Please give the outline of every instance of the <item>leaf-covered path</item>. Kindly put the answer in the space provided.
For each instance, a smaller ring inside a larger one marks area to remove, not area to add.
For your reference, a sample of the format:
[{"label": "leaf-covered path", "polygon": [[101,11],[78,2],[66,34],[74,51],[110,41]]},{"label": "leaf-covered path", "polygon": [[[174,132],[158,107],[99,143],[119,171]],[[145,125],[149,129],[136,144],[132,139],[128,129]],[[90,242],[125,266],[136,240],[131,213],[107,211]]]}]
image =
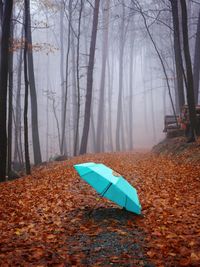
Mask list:
[{"label": "leaf-covered path", "polygon": [[[200,164],[193,164],[189,162],[184,162],[184,158],[172,158],[165,156],[158,156],[148,153],[109,153],[107,154],[86,155],[60,163],[54,163],[36,169],[31,176],[22,178],[15,181],[0,184],[0,266],[131,266],[200,266]],[[100,198],[92,188],[79,178],[72,165],[86,161],[102,162],[121,174],[133,185],[137,188],[143,211],[143,216],[136,216],[121,209],[107,200]]]}]

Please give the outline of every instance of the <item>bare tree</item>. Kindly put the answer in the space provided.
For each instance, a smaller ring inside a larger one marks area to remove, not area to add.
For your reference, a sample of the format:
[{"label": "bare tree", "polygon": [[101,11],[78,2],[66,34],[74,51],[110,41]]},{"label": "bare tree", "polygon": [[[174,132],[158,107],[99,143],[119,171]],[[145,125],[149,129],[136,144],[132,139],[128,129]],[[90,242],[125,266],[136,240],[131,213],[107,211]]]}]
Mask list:
[{"label": "bare tree", "polygon": [[9,63],[9,90],[8,97],[9,95],[8,102],[8,143],[7,153],[8,151],[7,160],[7,174],[9,178],[11,174],[12,150],[12,137],[13,119],[13,46],[12,48],[13,42],[13,37],[14,25],[13,20],[10,25],[10,44]]},{"label": "bare tree", "polygon": [[195,103],[198,104],[199,88],[200,69],[200,9],[199,11],[198,22],[197,26],[196,37],[195,45],[194,62],[193,67],[194,85]]},{"label": "bare tree", "polygon": [[21,129],[22,125],[21,120],[21,90],[22,72],[23,54],[23,30],[25,29],[22,29],[21,37],[20,48],[18,63],[17,76],[17,89],[16,98],[15,117],[16,117],[15,121],[15,125],[14,152],[14,162],[18,162],[16,161],[19,160],[19,162],[22,166],[23,162],[22,144]]},{"label": "bare tree", "polygon": [[123,78],[124,68],[123,70],[124,54],[125,36],[125,11],[124,0],[122,3],[122,14],[120,27],[119,52],[119,91],[118,96],[117,115],[116,136],[116,150],[120,150],[120,137],[122,141],[122,138],[123,127],[122,116],[122,106],[123,88]]},{"label": "bare tree", "polygon": [[177,86],[176,86],[178,93],[178,112],[180,112],[182,107],[183,106],[185,102],[184,97],[184,93],[183,74],[183,63],[181,51],[180,37],[179,22],[178,4],[177,0],[170,0],[172,9],[173,28],[174,46],[175,63],[176,71],[176,78]]},{"label": "bare tree", "polygon": [[34,66],[33,59],[32,39],[31,26],[30,4],[30,0],[26,1],[25,11],[27,15],[27,31],[25,31],[25,39],[27,40],[28,44],[27,56],[28,62],[27,60],[28,66],[28,74],[30,86],[30,90],[31,108],[31,112],[32,132],[33,150],[34,158],[34,162],[36,165],[41,163],[42,161],[41,153],[39,136],[38,121],[38,113],[37,96],[35,82]]},{"label": "bare tree", "polygon": [[188,35],[188,27],[187,8],[185,0],[181,0],[182,20],[182,26],[183,38],[184,58],[185,56],[186,72],[187,82],[186,86],[187,98],[189,113],[190,122],[191,128],[191,141],[195,141],[196,132],[197,128],[197,123],[196,114],[195,103],[194,90],[193,77],[191,60],[190,53]]},{"label": "bare tree", "polygon": [[96,43],[97,31],[98,22],[99,10],[99,6],[100,0],[95,0],[95,4],[93,14],[93,19],[92,32],[90,46],[89,61],[87,75],[87,89],[85,107],[84,120],[84,124],[82,137],[80,150],[80,154],[82,154],[86,153],[87,149],[88,137],[90,123],[90,119],[91,103],[92,97],[93,77],[94,62],[95,54]]},{"label": "bare tree", "polygon": [[81,23],[83,7],[83,0],[81,0],[80,3],[79,15],[78,20],[78,30],[77,39],[76,60],[76,72],[77,90],[77,112],[75,130],[74,147],[74,155],[77,155],[78,150],[79,136],[79,130],[80,112],[80,65],[79,67],[80,61],[80,43],[81,27]]},{"label": "bare tree", "polygon": [[[25,87],[24,106],[24,140],[25,158],[25,162],[26,174],[30,174],[31,172],[30,162],[29,151],[29,146],[28,127],[28,116],[27,118],[28,110],[28,93],[29,89],[28,72],[28,60],[27,56],[28,52],[28,38],[25,39],[24,50],[24,77]],[[29,16],[28,11],[30,7],[29,4],[29,0],[25,0],[24,2],[25,12],[25,19],[24,23],[25,33],[25,38],[28,34],[29,29]]]},{"label": "bare tree", "polygon": [[63,108],[62,121],[62,125],[61,142],[61,154],[67,154],[66,141],[65,130],[66,132],[66,120],[67,104],[68,92],[69,68],[69,58],[70,54],[71,38],[71,30],[72,12],[72,0],[69,0],[68,13],[69,11],[68,26],[68,32],[67,36],[68,38],[67,45],[66,64],[65,83],[65,87],[63,99]]},{"label": "bare tree", "polygon": [[8,72],[9,50],[10,27],[11,23],[11,18],[13,5],[13,1],[11,0],[5,2],[4,10],[3,14],[2,31],[1,41],[0,70],[0,163],[1,161],[0,168],[0,181],[5,181],[6,175],[6,170],[7,150],[7,129],[6,131],[7,125],[6,126],[7,118],[7,92]]},{"label": "bare tree", "polygon": [[108,51],[108,43],[109,23],[109,18],[110,0],[107,0],[103,2],[103,25],[104,31],[103,29],[102,48],[102,53],[101,72],[100,90],[99,105],[98,109],[97,128],[97,134],[96,141],[97,139],[96,150],[98,152],[103,151],[103,143],[104,137],[103,139],[104,127],[104,123],[105,104],[104,105],[105,99],[105,85],[106,63]]},{"label": "bare tree", "polygon": [[160,52],[152,35],[150,31],[149,26],[147,22],[147,20],[142,8],[138,0],[132,0],[133,5],[136,5],[136,11],[138,11],[141,15],[143,19],[146,30],[154,48],[158,57],[159,61],[160,61],[164,76],[165,76],[166,82],[166,83],[168,90],[170,100],[173,112],[174,115],[176,120],[177,126],[178,124],[176,117],[175,105],[174,107],[174,105],[172,96],[171,91],[169,80],[166,69],[164,61]]}]

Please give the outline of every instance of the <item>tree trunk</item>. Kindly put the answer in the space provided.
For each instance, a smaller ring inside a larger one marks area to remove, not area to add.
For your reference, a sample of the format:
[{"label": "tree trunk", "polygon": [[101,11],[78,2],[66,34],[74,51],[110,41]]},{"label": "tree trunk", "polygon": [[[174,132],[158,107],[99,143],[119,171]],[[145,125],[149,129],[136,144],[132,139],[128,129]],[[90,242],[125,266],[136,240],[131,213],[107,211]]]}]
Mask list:
[{"label": "tree trunk", "polygon": [[183,73],[183,62],[181,52],[180,38],[179,23],[178,4],[177,0],[171,0],[172,12],[173,25],[174,31],[173,30],[174,40],[174,53],[175,57],[176,75],[176,81],[177,85],[176,87],[178,91],[178,111],[180,114],[181,109],[185,102],[184,95]]},{"label": "tree trunk", "polygon": [[100,92],[99,103],[98,111],[97,126],[97,135],[96,139],[97,141],[96,148],[96,152],[104,151],[103,150],[103,143],[104,139],[103,134],[104,124],[105,100],[105,86],[106,66],[106,61],[108,53],[108,42],[109,22],[109,18],[110,0],[106,0],[103,4],[103,22],[104,28],[102,42],[103,40],[102,47],[102,53],[101,72]]},{"label": "tree trunk", "polygon": [[42,160],[40,146],[39,136],[38,121],[38,113],[37,98],[35,82],[34,67],[33,59],[32,42],[31,24],[30,7],[30,0],[26,0],[25,13],[26,11],[27,17],[27,32],[25,32],[25,39],[26,39],[28,43],[27,52],[28,73],[30,88],[31,109],[31,113],[32,131],[33,152],[34,156],[34,161],[35,165],[41,164]]},{"label": "tree trunk", "polygon": [[125,8],[123,4],[123,6],[122,15],[120,28],[120,32],[119,57],[119,92],[118,96],[117,115],[116,134],[116,150],[120,150],[120,145],[121,147],[120,141],[120,137],[122,137],[122,135],[121,135],[123,130],[122,123],[122,106],[123,88],[123,68],[124,50],[124,28],[125,12]]},{"label": "tree trunk", "polygon": [[75,37],[73,33],[72,35],[72,51],[71,55],[72,59],[72,77],[71,75],[72,81],[72,117],[72,137],[71,144],[73,144],[72,147],[72,153],[74,156],[74,147],[76,132],[77,113],[77,87],[76,70],[76,54]]},{"label": "tree trunk", "polygon": [[196,113],[195,106],[194,90],[193,79],[192,67],[191,60],[189,47],[188,32],[188,26],[187,9],[185,0],[181,0],[182,20],[182,24],[183,40],[183,44],[185,60],[186,68],[187,84],[186,88],[187,94],[187,99],[189,112],[189,116],[192,134],[191,139],[195,140],[196,133],[197,127]]},{"label": "tree trunk", "polygon": [[14,26],[13,21],[10,26],[10,38],[11,44],[10,44],[9,63],[9,97],[8,104],[9,102],[8,113],[8,143],[7,154],[8,152],[7,159],[7,176],[10,177],[11,172],[12,154],[12,137],[13,119],[13,53],[12,49],[13,35]]},{"label": "tree trunk", "polygon": [[[61,88],[61,118],[60,125],[62,126],[63,121],[63,117],[64,111],[63,113],[64,107],[64,20],[63,22],[64,16],[64,2],[61,0],[60,9],[60,70]],[[60,148],[60,154],[61,152],[61,146]],[[60,137],[61,139],[61,136]]]},{"label": "tree trunk", "polygon": [[196,35],[195,47],[194,60],[193,70],[194,82],[194,87],[195,103],[198,104],[199,88],[200,69],[200,10],[199,12],[198,21]]},{"label": "tree trunk", "polygon": [[67,154],[66,141],[66,134],[65,136],[66,130],[66,119],[67,107],[68,89],[69,68],[69,60],[71,41],[71,30],[72,12],[72,0],[70,0],[69,3],[69,10],[68,27],[68,38],[67,47],[66,64],[66,71],[65,75],[66,75],[64,96],[63,113],[62,127],[61,142],[61,154]]},{"label": "tree trunk", "polygon": [[5,181],[6,175],[6,171],[7,149],[7,129],[6,131],[7,125],[6,126],[7,119],[7,90],[8,72],[9,50],[9,43],[10,31],[11,17],[13,4],[13,0],[10,0],[5,2],[2,27],[1,48],[0,69],[0,182]]},{"label": "tree trunk", "polygon": [[[134,40],[134,36],[132,31],[131,35],[130,44],[130,53],[129,74],[129,110],[128,114],[129,122],[129,150],[132,150],[133,148],[133,62]],[[134,19],[133,17],[131,25],[134,25]]]},{"label": "tree trunk", "polygon": [[[28,88],[29,90],[28,71],[27,61],[28,47],[29,43],[28,38],[25,38],[24,54],[24,77],[25,87],[24,106],[24,140],[25,156],[25,160],[26,174],[30,174],[31,172],[30,162],[29,153],[29,146],[28,141],[29,143],[28,132],[28,117],[27,119],[28,111]],[[29,16],[28,12],[29,6],[29,0],[25,0],[24,4],[25,10],[25,20],[24,24],[25,30],[25,37],[28,35],[29,27],[30,27],[29,20]]]},{"label": "tree trunk", "polygon": [[[110,69],[110,60],[108,55],[107,60],[108,78],[108,135],[109,149],[112,153],[113,149],[113,145],[112,130],[112,108],[110,104],[111,102],[112,104],[112,98],[113,84],[113,80],[114,74],[113,76],[114,69],[114,65],[113,63]],[[113,58],[112,62],[112,64],[114,60]],[[112,67],[112,71],[111,69]]]},{"label": "tree trunk", "polygon": [[[22,141],[21,143],[21,83],[22,65],[22,60],[23,62],[22,55],[23,50],[22,45],[23,45],[21,41],[21,43],[20,52],[18,61],[17,76],[17,86],[16,101],[16,105],[15,112],[16,116],[15,129],[14,154],[14,162],[17,162],[18,159],[21,164],[22,164],[23,160],[23,155],[21,147],[20,143],[21,145]],[[23,32],[21,38],[23,39]]]},{"label": "tree trunk", "polygon": [[77,43],[76,58],[76,72],[77,90],[77,112],[75,129],[75,133],[74,148],[74,155],[76,156],[78,152],[79,138],[79,130],[80,112],[80,79],[79,70],[80,52],[80,45],[81,23],[83,7],[83,0],[81,0],[80,5],[79,15],[78,22],[78,28]]},{"label": "tree trunk", "polygon": [[98,20],[99,12],[99,6],[100,0],[95,0],[95,5],[93,13],[93,22],[91,39],[90,46],[89,62],[88,66],[87,77],[87,86],[86,101],[85,105],[84,122],[83,132],[82,137],[80,150],[80,154],[82,154],[86,153],[88,140],[88,136],[90,123],[90,119],[91,103],[92,97],[93,77],[94,62],[95,54],[96,41],[97,33]]}]

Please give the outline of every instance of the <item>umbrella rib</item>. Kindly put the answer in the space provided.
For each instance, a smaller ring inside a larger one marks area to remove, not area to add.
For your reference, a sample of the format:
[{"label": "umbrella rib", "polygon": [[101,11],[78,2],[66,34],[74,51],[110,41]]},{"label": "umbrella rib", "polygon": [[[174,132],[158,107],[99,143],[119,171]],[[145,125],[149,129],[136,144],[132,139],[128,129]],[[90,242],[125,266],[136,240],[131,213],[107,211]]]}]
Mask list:
[{"label": "umbrella rib", "polygon": [[113,183],[109,183],[109,184],[106,188],[100,195],[102,196],[106,195],[105,194],[111,186],[112,184]]}]

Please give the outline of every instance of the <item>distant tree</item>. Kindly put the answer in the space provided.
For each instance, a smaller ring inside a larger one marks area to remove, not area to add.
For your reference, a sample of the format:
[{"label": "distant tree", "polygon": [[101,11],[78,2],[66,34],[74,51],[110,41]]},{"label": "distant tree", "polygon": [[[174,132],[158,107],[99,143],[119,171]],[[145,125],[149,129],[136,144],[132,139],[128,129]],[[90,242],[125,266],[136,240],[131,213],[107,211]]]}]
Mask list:
[{"label": "distant tree", "polygon": [[[166,83],[168,91],[171,104],[173,112],[173,113],[176,117],[176,113],[174,104],[171,91],[169,80],[167,73],[166,66],[165,67],[165,62],[159,49],[153,37],[148,24],[147,22],[146,13],[145,14],[138,0],[132,0],[132,2],[135,6],[136,4],[136,9],[141,15],[143,19],[145,28],[151,41],[157,55],[161,65],[165,79],[166,79]],[[177,119],[176,122],[178,125]]]},{"label": "distant tree", "polygon": [[123,96],[123,89],[124,69],[124,65],[123,67],[124,61],[124,56],[125,36],[125,11],[124,0],[123,0],[122,5],[122,14],[120,26],[119,41],[119,86],[118,100],[117,109],[117,116],[116,135],[116,150],[120,150],[121,148],[122,142],[119,141],[123,141],[123,117],[122,119],[123,109],[122,104],[123,104],[122,100]]},{"label": "distant tree", "polygon": [[[112,61],[112,65],[111,67],[109,56],[107,58],[107,66],[108,84],[108,112],[108,137],[109,135],[108,141],[109,145],[108,149],[111,151],[113,151],[113,145],[112,128],[113,123],[112,120],[112,105],[109,103],[112,103],[113,88],[114,70],[114,62],[113,64],[114,58]],[[114,57],[113,55],[112,58]]]},{"label": "distant tree", "polygon": [[0,55],[0,182],[5,181],[6,176],[6,172],[7,150],[7,97],[7,91],[8,73],[9,51],[9,47],[10,29],[12,12],[13,4],[13,0],[9,0],[11,1],[5,1],[4,5],[4,10],[2,18],[3,18],[2,23],[1,48]]},{"label": "distant tree", "polygon": [[132,16],[130,26],[131,24],[131,39],[130,37],[129,60],[130,60],[129,63],[129,111],[128,113],[129,121],[128,125],[129,129],[129,148],[130,150],[133,149],[133,68],[134,50],[134,39],[135,37],[133,33],[134,25],[134,16]]},{"label": "distant tree", "polygon": [[87,149],[88,137],[90,123],[91,103],[92,97],[93,77],[94,62],[95,54],[96,42],[97,32],[99,9],[100,0],[95,0],[95,4],[93,12],[93,19],[92,32],[90,46],[89,61],[87,73],[86,100],[85,104],[84,121],[83,132],[81,141],[80,154],[82,154],[86,153]]},{"label": "distant tree", "polygon": [[98,152],[103,151],[103,143],[104,139],[103,137],[104,129],[104,125],[105,101],[105,85],[106,67],[106,63],[108,52],[108,43],[109,23],[110,4],[110,0],[107,0],[102,2],[103,12],[103,28],[102,49],[102,55],[101,70],[100,91],[99,104],[98,109],[97,128],[96,147],[96,151]]},{"label": "distant tree", "polygon": [[74,155],[77,155],[78,151],[79,137],[79,130],[80,112],[80,65],[80,45],[81,27],[81,23],[83,8],[83,0],[81,0],[80,3],[79,13],[78,20],[78,27],[77,40],[76,59],[76,75],[77,93],[77,112],[75,128],[74,147]]}]

